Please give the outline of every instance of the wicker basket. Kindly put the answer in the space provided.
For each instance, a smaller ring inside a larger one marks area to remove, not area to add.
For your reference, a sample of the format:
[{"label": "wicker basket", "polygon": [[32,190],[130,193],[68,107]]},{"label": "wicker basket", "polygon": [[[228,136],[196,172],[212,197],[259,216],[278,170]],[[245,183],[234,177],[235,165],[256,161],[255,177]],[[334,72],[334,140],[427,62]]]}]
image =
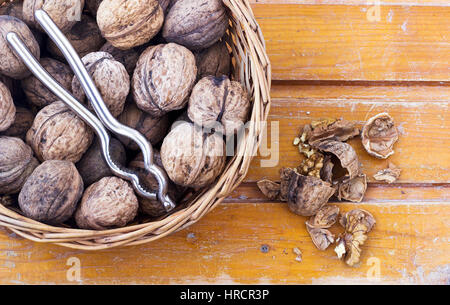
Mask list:
[{"label": "wicker basket", "polygon": [[[242,83],[247,89],[250,94],[253,105],[250,121],[234,157],[229,160],[224,171],[214,184],[196,194],[174,212],[164,218],[153,221],[131,225],[122,228],[98,231],[58,227],[43,224],[25,217],[14,211],[7,208],[0,204],[0,226],[4,226],[18,235],[36,242],[55,244],[71,248],[87,250],[98,250],[121,246],[127,246],[143,244],[160,238],[187,227],[194,223],[220,203],[225,197],[241,183],[247,173],[252,158],[256,152],[261,139],[262,127],[267,117],[270,107],[270,93],[271,74],[270,63],[266,53],[264,39],[247,0],[223,0],[224,5],[228,8],[230,20],[230,27],[225,38],[232,51],[234,78]],[[1,4],[9,0],[0,0]]]}]

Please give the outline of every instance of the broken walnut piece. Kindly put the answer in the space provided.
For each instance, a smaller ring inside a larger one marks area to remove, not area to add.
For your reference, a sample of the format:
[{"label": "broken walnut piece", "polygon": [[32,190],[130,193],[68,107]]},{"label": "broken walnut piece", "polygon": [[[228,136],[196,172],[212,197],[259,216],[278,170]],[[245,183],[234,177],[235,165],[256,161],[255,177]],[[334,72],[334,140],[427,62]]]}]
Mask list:
[{"label": "broken walnut piece", "polygon": [[343,258],[347,265],[352,266],[359,264],[361,252],[361,247],[367,239],[367,235],[372,229],[376,222],[373,216],[369,212],[362,209],[355,209],[345,214],[340,220],[340,224],[345,228],[345,232],[338,238],[335,250],[339,258]]},{"label": "broken walnut piece", "polygon": [[311,122],[312,130],[308,137],[307,141],[311,144],[323,141],[329,139],[338,141],[343,142],[360,134],[359,129],[355,125],[357,124],[355,122],[351,122],[341,119],[337,120],[335,119],[331,120],[327,119],[316,122]]},{"label": "broken walnut piece", "polygon": [[327,229],[320,228],[316,228],[309,226],[306,222],[306,226],[308,233],[309,233],[314,244],[319,250],[326,250],[334,241],[334,235]]},{"label": "broken walnut piece", "polygon": [[396,127],[395,127],[393,118],[387,113],[381,113],[369,119],[363,127],[361,135],[362,139],[362,143],[367,152],[371,155],[378,158],[385,159],[394,153],[393,147],[395,143],[398,139],[398,132]]},{"label": "broken walnut piece", "polygon": [[345,177],[342,180],[337,182],[337,196],[339,200],[346,200],[354,202],[361,202],[364,197],[365,193],[367,189],[367,178],[365,174],[361,174],[356,177],[352,179]]},{"label": "broken walnut piece", "polygon": [[380,181],[384,181],[390,184],[391,183],[395,182],[397,180],[401,173],[401,169],[397,167],[397,166],[390,162],[388,164],[388,168],[379,171],[373,176],[375,180]]},{"label": "broken walnut piece", "polygon": [[332,183],[333,179],[333,171],[334,165],[332,161],[331,162],[331,157],[330,155],[326,155],[324,156],[323,165],[320,171],[320,178],[324,181],[331,183]]},{"label": "broken walnut piece", "polygon": [[313,216],[311,217],[310,218],[306,223],[309,227],[318,228],[322,228],[324,229],[329,228],[337,221],[339,214],[339,207],[335,205],[327,205],[323,207]]},{"label": "broken walnut piece", "polygon": [[268,199],[273,200],[278,200],[280,196],[281,185],[280,184],[267,179],[263,179],[259,181],[258,180],[257,185],[260,190]]},{"label": "broken walnut piece", "polygon": [[303,160],[301,164],[297,167],[297,171],[301,174],[307,176],[313,176],[319,178],[320,178],[321,170],[323,167],[324,156],[316,150],[314,150],[312,154],[307,158]]}]

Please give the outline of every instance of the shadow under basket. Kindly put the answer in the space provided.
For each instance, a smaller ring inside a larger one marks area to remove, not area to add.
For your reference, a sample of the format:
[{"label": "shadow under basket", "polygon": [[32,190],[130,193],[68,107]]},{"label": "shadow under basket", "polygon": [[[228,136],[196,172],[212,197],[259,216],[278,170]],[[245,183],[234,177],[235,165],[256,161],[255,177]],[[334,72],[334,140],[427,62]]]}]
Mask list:
[{"label": "shadow under basket", "polygon": [[[234,80],[239,81],[247,90],[252,104],[250,120],[237,148],[234,157],[228,159],[227,164],[223,172],[213,184],[198,192],[171,213],[165,217],[137,224],[132,224],[121,228],[98,231],[64,227],[51,226],[30,219],[0,204],[0,225],[25,238],[36,242],[56,244],[70,248],[86,250],[98,250],[121,246],[129,246],[147,243],[161,238],[191,225],[199,220],[216,206],[242,182],[246,175],[252,158],[256,153],[260,143],[264,124],[267,118],[270,107],[270,94],[271,74],[270,63],[266,52],[264,38],[254,16],[248,0],[222,0],[227,9],[230,23],[229,29],[224,38],[232,54],[233,76]],[[10,1],[0,0],[0,5]]]}]

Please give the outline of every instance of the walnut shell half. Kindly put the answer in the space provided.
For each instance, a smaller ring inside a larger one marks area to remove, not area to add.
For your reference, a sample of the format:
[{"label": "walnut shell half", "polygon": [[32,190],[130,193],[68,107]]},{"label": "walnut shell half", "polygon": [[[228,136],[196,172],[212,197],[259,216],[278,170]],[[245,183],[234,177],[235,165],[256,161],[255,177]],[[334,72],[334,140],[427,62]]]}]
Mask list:
[{"label": "walnut shell half", "polygon": [[53,224],[62,223],[71,217],[82,194],[83,190],[83,182],[73,163],[68,161],[54,160],[49,160],[38,166],[26,181],[19,195],[19,206],[26,216],[38,221]]},{"label": "walnut shell half", "polygon": [[7,130],[13,123],[15,119],[16,113],[16,108],[13,102],[13,100],[10,92],[8,88],[1,81],[0,84],[0,132],[3,131]]},{"label": "walnut shell half", "polygon": [[378,158],[385,159],[394,153],[393,147],[395,143],[398,139],[398,132],[396,127],[395,127],[393,118],[387,113],[381,113],[369,119],[363,128],[361,136],[363,145],[367,152],[371,155]]}]

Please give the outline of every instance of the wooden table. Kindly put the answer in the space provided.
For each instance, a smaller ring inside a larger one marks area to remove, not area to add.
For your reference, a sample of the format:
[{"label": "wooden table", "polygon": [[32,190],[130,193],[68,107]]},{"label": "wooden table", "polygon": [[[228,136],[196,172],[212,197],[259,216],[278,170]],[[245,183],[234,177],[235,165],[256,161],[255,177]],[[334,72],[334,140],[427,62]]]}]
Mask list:
[{"label": "wooden table", "polygon": [[[253,0],[253,9],[267,41],[267,50],[273,66],[273,103],[269,121],[279,124],[280,138],[273,137],[272,149],[279,145],[279,154],[255,158],[246,181],[222,204],[192,227],[147,245],[91,253],[31,242],[3,230],[0,234],[0,283],[23,283],[32,284],[71,283],[70,265],[79,263],[81,267],[80,282],[85,284],[150,283],[275,283],[399,283],[450,284],[450,109],[450,8],[448,0],[381,0],[379,19],[376,8],[362,0]],[[362,262],[359,267],[349,268],[337,259],[331,246],[326,252],[316,250],[305,229],[305,218],[290,213],[285,204],[266,201],[256,188],[255,181],[263,177],[277,179],[280,166],[297,166],[302,158],[291,142],[301,126],[312,120],[325,117],[340,117],[362,123],[371,116],[386,110],[394,117],[401,135],[394,155],[389,159],[404,170],[397,184],[373,183],[372,174],[387,166],[387,161],[374,159],[366,154],[358,138],[350,141],[360,157],[364,171],[371,179],[363,204],[338,203],[344,212],[359,206],[373,213],[378,223],[363,248]],[[275,167],[261,168],[261,161],[279,157],[279,163]],[[294,246],[303,251],[303,262],[295,261]]]}]

